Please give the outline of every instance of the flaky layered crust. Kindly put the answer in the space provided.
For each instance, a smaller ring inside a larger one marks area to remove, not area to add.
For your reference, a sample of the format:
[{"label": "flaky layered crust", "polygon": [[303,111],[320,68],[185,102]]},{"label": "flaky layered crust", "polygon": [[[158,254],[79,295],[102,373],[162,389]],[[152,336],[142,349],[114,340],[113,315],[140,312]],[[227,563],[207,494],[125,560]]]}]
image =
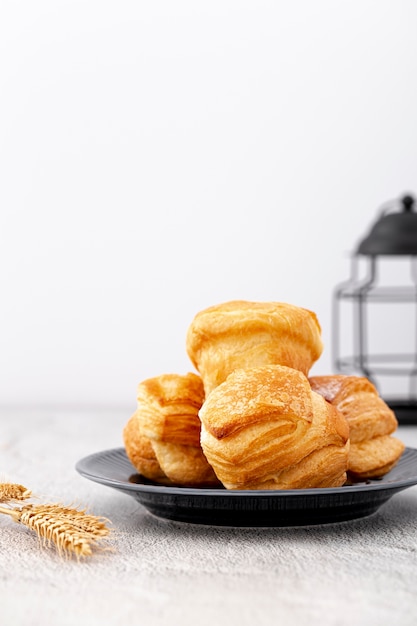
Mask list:
[{"label": "flaky layered crust", "polygon": [[391,436],[398,426],[397,420],[394,413],[379,395],[374,385],[365,377],[336,375],[310,377],[309,381],[312,389],[321,395],[346,417],[349,425],[351,446],[348,471],[356,478],[374,478],[382,476],[392,469],[400,457],[405,447],[402,442]]},{"label": "flaky layered crust", "polygon": [[152,445],[159,463],[172,482],[182,485],[196,486],[218,486],[219,482],[212,468],[209,464],[200,446],[188,446],[175,444],[153,440]]},{"label": "flaky layered crust", "polygon": [[193,373],[189,373],[185,375],[173,374],[165,374],[145,380],[138,385],[137,392],[137,401],[140,414],[140,426],[142,434],[153,440],[184,445],[199,446],[200,438],[200,423],[198,417],[198,412],[204,400],[204,387],[201,377]]},{"label": "flaky layered crust", "polygon": [[365,377],[339,375],[332,375],[328,376],[316,376],[309,379],[312,389],[321,395],[343,413],[348,420],[350,429],[350,438],[352,443],[364,441],[374,437],[391,434],[396,430],[398,424],[394,413],[379,395],[374,385]]},{"label": "flaky layered crust", "polygon": [[350,477],[355,480],[360,479],[377,478],[381,477],[387,473],[395,466],[404,450],[404,443],[397,438],[391,435],[387,435],[377,437],[351,445],[348,468]]},{"label": "flaky layered crust", "polygon": [[206,396],[236,369],[245,369],[274,364],[289,366],[302,372],[307,375],[313,364],[321,355],[323,348],[320,325],[315,314],[309,310],[285,303],[237,301],[230,301],[204,310],[197,314],[188,329],[186,341],[187,353],[203,380]]},{"label": "flaky layered crust", "polygon": [[155,454],[151,443],[149,439],[140,433],[138,413],[136,412],[130,417],[123,430],[123,439],[126,453],[130,461],[137,471],[139,473],[145,477],[158,483],[169,484],[170,481],[161,468]]},{"label": "flaky layered crust", "polygon": [[201,443],[206,457],[224,486],[229,489],[286,489],[339,486],[345,483],[349,448],[349,431],[345,418],[319,395],[312,391],[307,379],[301,372],[284,366],[274,365],[244,370],[236,370],[207,397],[199,413],[202,424]]},{"label": "flaky layered crust", "polygon": [[156,458],[163,472],[173,483],[195,485],[217,484],[218,480],[203,453],[200,443],[200,434],[201,424],[197,413],[204,401],[204,388],[201,378],[192,372],[185,375],[166,374],[143,381],[138,385],[137,396],[137,411],[140,433],[149,440]]}]

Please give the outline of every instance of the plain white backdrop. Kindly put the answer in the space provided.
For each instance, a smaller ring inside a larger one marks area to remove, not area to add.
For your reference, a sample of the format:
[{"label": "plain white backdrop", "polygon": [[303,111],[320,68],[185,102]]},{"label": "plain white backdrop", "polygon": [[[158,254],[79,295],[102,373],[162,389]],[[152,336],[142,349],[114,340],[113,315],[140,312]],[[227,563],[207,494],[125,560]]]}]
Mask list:
[{"label": "plain white backdrop", "polygon": [[4,404],[135,405],[138,381],[161,373],[193,370],[185,351],[185,332],[194,315],[204,307],[234,298],[285,301],[315,310],[322,325],[325,350],[313,373],[331,372],[331,297],[334,286],[349,275],[348,255],[374,220],[381,204],[406,192],[417,192],[417,3],[412,0],[176,1],[2,0],[0,10],[0,402]]}]

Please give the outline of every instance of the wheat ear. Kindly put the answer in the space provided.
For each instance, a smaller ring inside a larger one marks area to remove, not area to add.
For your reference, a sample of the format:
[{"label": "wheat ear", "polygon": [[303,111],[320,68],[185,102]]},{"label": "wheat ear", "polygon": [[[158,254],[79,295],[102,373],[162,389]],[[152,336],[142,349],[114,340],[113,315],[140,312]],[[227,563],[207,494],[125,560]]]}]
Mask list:
[{"label": "wheat ear", "polygon": [[17,501],[21,501],[30,498],[33,493],[28,489],[22,485],[13,483],[0,483],[0,502]]},{"label": "wheat ear", "polygon": [[47,545],[54,544],[61,555],[66,555],[74,554],[78,557],[91,556],[93,551],[93,547],[96,542],[109,534],[110,530],[106,525],[106,520],[86,513],[82,510],[72,509],[59,504],[35,505],[30,504],[20,508],[9,508],[0,506],[0,513],[9,515],[17,522],[36,532],[40,540]]}]

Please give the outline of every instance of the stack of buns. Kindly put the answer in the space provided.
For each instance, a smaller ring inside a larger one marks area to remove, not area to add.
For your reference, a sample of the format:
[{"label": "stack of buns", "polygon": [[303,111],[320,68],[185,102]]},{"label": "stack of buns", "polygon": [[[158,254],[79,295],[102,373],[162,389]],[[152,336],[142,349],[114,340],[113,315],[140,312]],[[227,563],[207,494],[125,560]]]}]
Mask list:
[{"label": "stack of buns", "polygon": [[349,480],[361,480],[383,476],[397,463],[404,449],[403,443],[392,435],[397,426],[397,419],[369,380],[362,377],[337,375],[309,377],[310,370],[322,353],[321,327],[315,314],[307,309],[284,303],[266,302],[230,301],[201,311],[192,320],[186,336],[186,351],[197,373],[162,375],[142,381],[138,386],[137,409],[124,428],[123,437],[127,455],[139,473],[156,483],[196,486],[217,486],[229,489],[298,489],[342,486]]}]

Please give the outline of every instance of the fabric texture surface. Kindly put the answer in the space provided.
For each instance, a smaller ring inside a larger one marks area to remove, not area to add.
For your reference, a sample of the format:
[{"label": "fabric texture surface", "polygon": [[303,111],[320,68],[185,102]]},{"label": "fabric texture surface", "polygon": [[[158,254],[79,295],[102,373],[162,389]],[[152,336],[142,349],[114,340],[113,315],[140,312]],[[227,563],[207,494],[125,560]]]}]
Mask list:
[{"label": "fabric texture surface", "polygon": [[[0,409],[0,476],[1,480],[22,483],[44,502],[60,502],[88,508],[88,512],[109,518],[112,528],[111,551],[102,552],[80,562],[59,557],[54,549],[41,547],[36,536],[4,515],[0,516],[0,620],[5,626],[66,625],[174,624],[207,626],[212,624],[243,625],[280,623],[290,625],[415,625],[417,618],[416,588],[417,578],[417,487],[412,487],[394,496],[375,514],[368,518],[339,524],[296,528],[221,528],[160,520],[152,516],[131,497],[83,478],[75,470],[75,464],[81,458],[93,452],[122,446],[122,430],[130,414],[129,409],[78,409],[60,408],[4,408]],[[408,447],[417,447],[417,427],[400,427],[398,435]]]}]

